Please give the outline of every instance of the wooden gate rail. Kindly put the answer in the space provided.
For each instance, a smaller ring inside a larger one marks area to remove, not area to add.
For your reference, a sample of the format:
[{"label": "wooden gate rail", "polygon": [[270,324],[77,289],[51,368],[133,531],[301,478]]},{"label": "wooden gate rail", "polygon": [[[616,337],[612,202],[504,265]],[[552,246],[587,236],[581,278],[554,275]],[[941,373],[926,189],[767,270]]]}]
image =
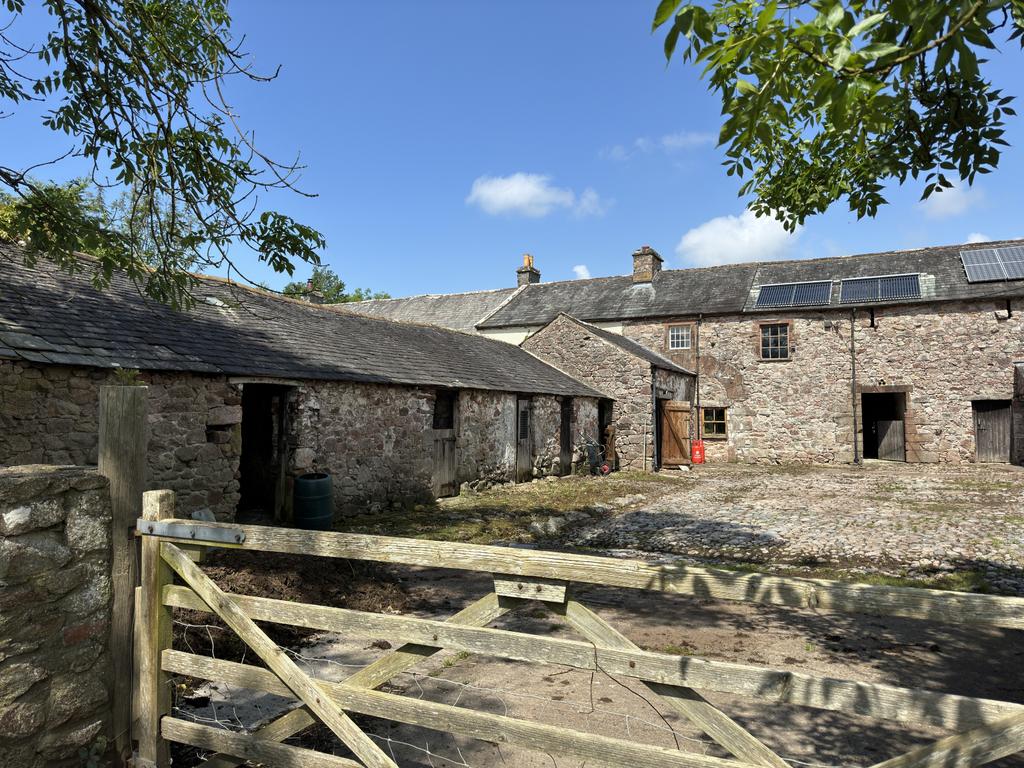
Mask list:
[{"label": "wooden gate rail", "polygon": [[[940,590],[847,583],[838,581],[766,575],[692,566],[655,565],[641,561],[546,551],[368,535],[213,523],[203,525],[243,534],[244,540],[241,544],[206,542],[206,546],[350,559],[534,577],[694,596],[702,598],[751,602],[827,611],[897,616],[956,624],[981,624],[1024,630],[1024,598],[948,592]],[[167,520],[193,527],[193,520]],[[204,545],[197,540],[180,540],[184,543]]]},{"label": "wooden gate rail", "polygon": [[[453,625],[442,621],[293,603],[287,601],[230,594],[235,603],[255,620],[365,637],[396,637],[405,642],[433,644],[452,650],[519,661],[529,661],[599,671],[652,683],[748,696],[776,703],[790,704],[902,722],[957,729],[990,723],[1024,710],[1024,705],[994,700],[839,679],[761,667],[646,651],[636,648],[611,648],[607,640],[589,642],[560,638],[547,638],[515,631]],[[212,612],[199,596],[185,587],[167,587],[164,591],[165,606]],[[573,627],[594,626],[595,615],[576,601],[570,601],[562,613]]]},{"label": "wooden gate rail", "polygon": [[[139,739],[139,765],[167,766],[167,740],[178,741],[221,752],[205,762],[204,768],[232,768],[247,759],[282,765],[395,768],[395,763],[346,715],[347,711],[500,743],[512,744],[614,765],[677,768],[786,768],[788,763],[697,692],[708,690],[895,721],[964,731],[881,763],[873,768],[970,768],[1024,750],[1024,705],[644,651],[572,596],[571,582],[650,590],[703,597],[1024,629],[1024,599],[738,573],[710,568],[658,566],[642,562],[571,554],[375,536],[201,523],[173,519],[173,493],[161,491],[145,494],[143,533],[143,580],[139,595],[136,733]],[[733,757],[726,759],[658,747],[372,690],[442,649],[603,672],[640,681],[665,706],[691,721]],[[193,561],[195,548],[216,546],[490,572],[495,591],[445,621],[370,613],[225,593]],[[170,716],[169,677],[171,673],[213,680],[297,698],[300,706],[250,734],[233,733]],[[253,622],[266,621],[354,635],[393,637],[407,643],[338,684],[311,678]],[[266,669],[173,650],[170,643],[170,609],[183,608],[216,613],[267,665]],[[494,618],[533,600],[542,600],[582,636],[583,640],[548,638],[486,627]],[[279,743],[319,720],[353,751],[359,762]],[[175,572],[186,586],[172,584]]]}]

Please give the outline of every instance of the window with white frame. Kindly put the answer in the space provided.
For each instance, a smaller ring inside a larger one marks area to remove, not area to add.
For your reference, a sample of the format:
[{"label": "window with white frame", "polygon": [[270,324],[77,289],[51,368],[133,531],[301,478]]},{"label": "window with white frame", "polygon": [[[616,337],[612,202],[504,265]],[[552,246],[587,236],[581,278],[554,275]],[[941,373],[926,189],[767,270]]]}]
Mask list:
[{"label": "window with white frame", "polygon": [[668,332],[669,350],[690,350],[692,343],[692,327],[689,325],[675,325],[669,327]]}]

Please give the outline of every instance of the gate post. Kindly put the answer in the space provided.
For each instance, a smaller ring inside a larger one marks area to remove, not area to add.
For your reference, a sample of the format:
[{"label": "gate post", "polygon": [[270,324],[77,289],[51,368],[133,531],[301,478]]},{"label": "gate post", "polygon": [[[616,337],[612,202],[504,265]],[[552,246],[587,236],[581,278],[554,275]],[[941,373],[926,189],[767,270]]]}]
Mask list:
[{"label": "gate post", "polygon": [[111,584],[113,600],[110,633],[110,651],[113,669],[112,708],[113,719],[112,728],[118,757],[123,763],[131,752],[132,711],[131,702],[133,671],[133,622],[135,589],[138,582],[138,568],[134,531],[144,489],[147,446],[146,429],[148,388],[143,386],[102,386],[99,392],[98,469],[109,480],[112,520]]},{"label": "gate post", "polygon": [[[139,661],[136,679],[136,717],[139,761],[140,766],[163,768],[169,767],[169,752],[167,742],[161,736],[159,720],[171,710],[171,692],[168,674],[161,671],[161,653],[172,646],[172,619],[170,609],[163,605],[163,586],[173,583],[173,571],[160,555],[161,540],[154,536],[144,536],[142,542],[141,572],[142,582],[140,589],[139,612],[135,626]],[[143,493],[143,519],[156,521],[174,517],[175,496],[173,491],[160,490]]]}]

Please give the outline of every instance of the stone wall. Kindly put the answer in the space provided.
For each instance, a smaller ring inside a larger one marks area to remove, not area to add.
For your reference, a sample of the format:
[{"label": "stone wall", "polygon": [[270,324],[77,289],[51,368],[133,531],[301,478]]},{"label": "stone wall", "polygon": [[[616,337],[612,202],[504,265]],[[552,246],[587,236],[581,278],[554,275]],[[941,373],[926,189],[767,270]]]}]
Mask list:
[{"label": "stone wall", "polygon": [[340,382],[312,382],[300,387],[292,401],[291,435],[290,442],[294,450],[291,464],[295,473],[317,470],[328,472],[333,478],[335,504],[339,511],[380,511],[385,505],[432,499],[433,447],[432,427],[434,391],[422,388]]},{"label": "stone wall", "polygon": [[[233,517],[238,501],[238,459],[241,448],[240,430],[241,412],[240,389],[223,377],[142,372],[140,379],[148,386],[149,442],[147,488],[167,488],[177,492],[180,510],[187,515],[202,509],[210,509],[220,520]],[[62,366],[39,366],[0,360],[0,465],[36,464],[85,465],[97,462],[99,386],[118,383],[112,371]]]},{"label": "stone wall", "polygon": [[111,605],[110,544],[111,513],[106,479],[93,470],[67,467],[26,466],[0,469],[0,768],[39,768],[77,757],[78,748],[91,746],[100,735],[109,736],[111,663],[107,649]]},{"label": "stone wall", "polygon": [[476,487],[509,482],[514,479],[515,462],[516,394],[478,390],[463,390],[459,392],[456,406],[458,431],[457,437],[458,479],[460,483],[467,482]]},{"label": "stone wall", "polygon": [[[578,379],[589,384],[614,399],[612,410],[612,421],[616,429],[616,448],[621,468],[644,469],[646,449],[648,467],[653,466],[654,446],[652,419],[652,366],[649,362],[605,341],[589,331],[587,327],[566,316],[561,316],[522,343],[524,348]],[[667,392],[671,392],[674,399],[690,400],[692,378],[681,374],[662,371],[659,380]]]},{"label": "stone wall", "polygon": [[[729,438],[706,442],[708,461],[779,462],[847,462],[853,459],[853,408],[851,402],[850,314],[836,311],[806,311],[774,315],[705,317],[700,328],[701,405],[727,407]],[[858,392],[896,388],[906,392],[907,458],[914,462],[973,462],[975,442],[971,400],[1012,398],[1014,361],[1024,359],[1024,319],[1018,311],[1009,317],[1002,302],[963,302],[945,305],[876,308],[873,325],[869,311],[859,311],[856,329]],[[666,349],[666,324],[693,322],[693,318],[669,318],[663,321],[627,322],[623,333],[693,369],[696,350],[676,354]],[[760,361],[758,327],[761,322],[790,322],[791,360]],[[858,422],[863,423],[858,393]],[[862,446],[863,428],[856,436]]]},{"label": "stone wall", "polygon": [[561,398],[548,395],[536,395],[531,398],[531,410],[533,473],[534,478],[561,474],[560,458],[561,416]]}]

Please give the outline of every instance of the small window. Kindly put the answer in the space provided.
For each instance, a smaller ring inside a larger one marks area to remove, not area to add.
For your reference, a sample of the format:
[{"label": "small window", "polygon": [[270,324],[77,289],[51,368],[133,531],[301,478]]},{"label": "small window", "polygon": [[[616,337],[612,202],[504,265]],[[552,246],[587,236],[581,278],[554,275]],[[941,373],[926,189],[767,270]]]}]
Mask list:
[{"label": "small window", "polygon": [[669,350],[687,350],[691,348],[692,340],[692,329],[690,325],[678,325],[669,327]]},{"label": "small window", "polygon": [[714,439],[727,437],[727,432],[726,409],[722,407],[706,407],[702,409],[702,435],[706,438]]},{"label": "small window", "polygon": [[778,324],[766,324],[760,326],[760,357],[764,360],[784,360],[789,359],[789,326],[786,322]]},{"label": "small window", "polygon": [[436,394],[433,419],[433,429],[454,429],[455,412],[456,392],[449,390],[438,390]]}]

